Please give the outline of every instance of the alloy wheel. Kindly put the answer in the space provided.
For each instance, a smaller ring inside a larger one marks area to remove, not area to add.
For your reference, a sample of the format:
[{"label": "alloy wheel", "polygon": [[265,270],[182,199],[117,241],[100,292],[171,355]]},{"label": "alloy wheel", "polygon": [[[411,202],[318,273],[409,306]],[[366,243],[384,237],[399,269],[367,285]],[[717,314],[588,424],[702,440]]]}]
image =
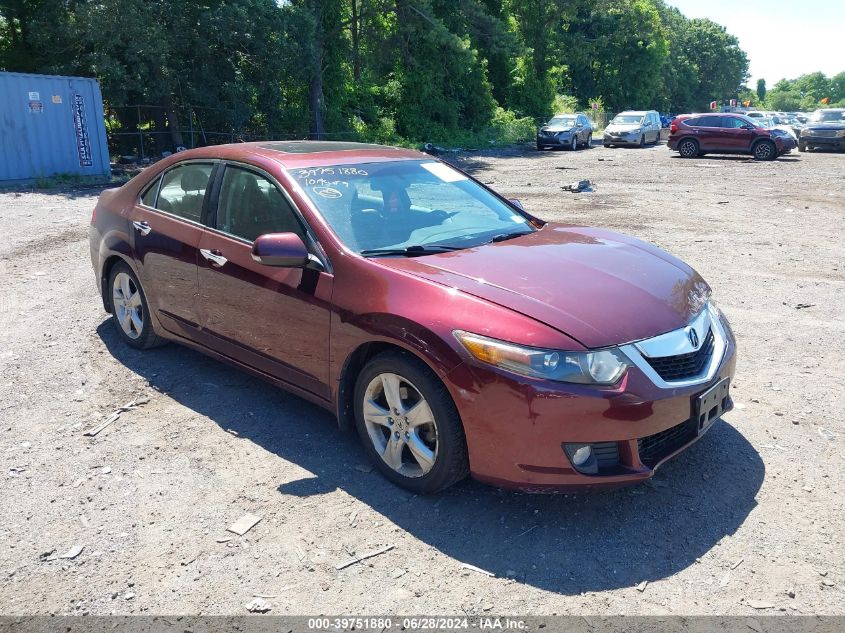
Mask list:
[{"label": "alloy wheel", "polygon": [[577,134],[573,134],[570,144],[570,149],[574,151],[577,150],[578,146]]},{"label": "alloy wheel", "polygon": [[429,472],[435,464],[438,454],[438,435],[436,422],[431,408],[419,390],[407,379],[396,373],[379,373],[369,383],[364,393],[363,419],[369,439],[385,464],[400,475],[411,478],[421,477]]},{"label": "alloy wheel", "polygon": [[695,142],[691,140],[687,140],[680,144],[679,152],[682,157],[689,158],[696,156],[698,150]]},{"label": "alloy wheel", "polygon": [[754,155],[756,159],[763,160],[768,160],[772,158],[774,154],[774,149],[771,143],[763,141],[757,144],[754,149]]},{"label": "alloy wheel", "polygon": [[121,272],[114,276],[112,288],[112,305],[115,317],[126,337],[135,340],[141,336],[144,326],[144,317],[143,306],[140,291],[131,277],[126,272]]}]

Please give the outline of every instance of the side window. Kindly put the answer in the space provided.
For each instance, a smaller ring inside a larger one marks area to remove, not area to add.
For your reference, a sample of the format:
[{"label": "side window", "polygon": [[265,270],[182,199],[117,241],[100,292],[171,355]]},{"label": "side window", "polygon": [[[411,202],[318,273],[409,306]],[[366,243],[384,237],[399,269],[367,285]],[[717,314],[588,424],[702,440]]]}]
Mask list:
[{"label": "side window", "polygon": [[700,125],[700,118],[691,118],[683,120],[682,119],[682,123],[688,126],[695,127],[701,126]]},{"label": "side window", "polygon": [[141,197],[141,201],[143,205],[154,208],[161,178],[159,176],[151,183]]},{"label": "side window", "polygon": [[715,116],[704,116],[699,119],[698,126],[703,127],[716,128],[720,126],[720,121],[721,117]]},{"label": "side window", "polygon": [[155,208],[196,222],[200,221],[205,193],[208,186],[213,165],[207,164],[188,163],[174,167],[163,175],[159,195]]},{"label": "side window", "polygon": [[270,233],[294,232],[305,240],[304,228],[285,197],[272,182],[260,174],[234,166],[227,166],[225,171],[219,199],[215,224],[214,228],[253,242],[258,236]]},{"label": "side window", "polygon": [[722,127],[725,128],[737,129],[742,127],[745,123],[743,120],[737,117],[722,117]]}]

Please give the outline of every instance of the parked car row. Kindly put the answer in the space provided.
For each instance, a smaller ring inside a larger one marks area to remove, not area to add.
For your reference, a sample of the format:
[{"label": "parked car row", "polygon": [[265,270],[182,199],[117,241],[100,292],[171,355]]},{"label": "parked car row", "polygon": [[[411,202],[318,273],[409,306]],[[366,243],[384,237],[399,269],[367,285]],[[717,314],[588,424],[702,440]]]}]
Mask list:
[{"label": "parked car row", "polygon": [[[757,111],[689,114],[666,116],[654,111],[626,111],[614,116],[603,132],[604,147],[625,146],[643,146],[659,142],[662,128],[668,120],[670,132],[668,147],[686,158],[712,153],[738,153],[749,154],[760,160],[772,160],[797,148],[802,152],[818,148],[845,149],[845,108],[819,109],[807,117],[802,117],[800,113],[784,113]],[[536,144],[538,150],[558,147],[573,150],[590,146],[595,129],[591,120],[584,113],[558,114],[538,130]]]}]

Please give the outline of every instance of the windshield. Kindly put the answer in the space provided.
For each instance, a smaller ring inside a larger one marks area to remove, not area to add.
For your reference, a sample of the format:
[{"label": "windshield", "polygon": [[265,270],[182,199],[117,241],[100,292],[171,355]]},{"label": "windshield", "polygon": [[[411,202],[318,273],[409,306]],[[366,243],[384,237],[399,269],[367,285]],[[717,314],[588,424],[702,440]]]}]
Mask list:
[{"label": "windshield", "polygon": [[643,119],[643,115],[617,115],[611,122],[611,124],[622,125],[638,124],[642,123]]},{"label": "windshield", "polygon": [[810,117],[810,121],[815,123],[824,122],[842,122],[845,118],[845,111],[827,110],[816,110]]},{"label": "windshield", "polygon": [[547,124],[548,126],[563,127],[570,127],[574,126],[576,122],[576,118],[572,117],[556,116],[551,119]]},{"label": "windshield", "polygon": [[290,169],[289,173],[296,180],[336,234],[349,248],[358,252],[392,249],[430,247],[467,248],[491,241],[534,231],[527,218],[514,210],[490,191],[449,166],[435,161],[402,161]]}]

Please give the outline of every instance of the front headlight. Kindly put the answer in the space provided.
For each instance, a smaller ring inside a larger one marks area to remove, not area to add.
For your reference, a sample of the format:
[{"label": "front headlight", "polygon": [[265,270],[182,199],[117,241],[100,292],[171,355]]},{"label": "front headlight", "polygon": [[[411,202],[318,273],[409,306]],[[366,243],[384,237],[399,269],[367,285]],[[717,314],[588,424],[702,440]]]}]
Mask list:
[{"label": "front headlight", "polygon": [[837,132],[837,136],[840,137],[845,137],[845,130],[840,130]]},{"label": "front headlight", "polygon": [[616,349],[608,349],[586,352],[574,352],[527,347],[459,330],[455,330],[454,335],[474,358],[480,361],[521,375],[555,381],[582,384],[609,385],[615,384],[622,376],[629,365],[629,361],[622,352]]}]

